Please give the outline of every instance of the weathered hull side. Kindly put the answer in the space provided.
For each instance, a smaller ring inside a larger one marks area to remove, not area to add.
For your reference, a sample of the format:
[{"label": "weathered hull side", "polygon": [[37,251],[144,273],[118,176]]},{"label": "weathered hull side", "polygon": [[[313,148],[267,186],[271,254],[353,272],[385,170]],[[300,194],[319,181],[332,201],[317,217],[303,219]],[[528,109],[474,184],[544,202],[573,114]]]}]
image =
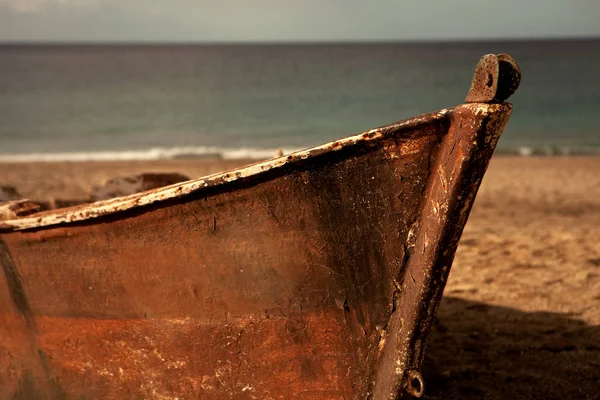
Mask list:
[{"label": "weathered hull side", "polygon": [[388,132],[376,141],[360,143],[262,174],[196,192],[184,197],[79,222],[0,234],[0,261],[4,273],[0,275],[0,398],[157,398],[251,399],[255,398],[354,399],[391,399],[402,394],[402,385],[411,370],[420,368],[425,339],[442,292],[456,246],[479,183],[510,110],[510,105],[464,105],[403,132]]}]

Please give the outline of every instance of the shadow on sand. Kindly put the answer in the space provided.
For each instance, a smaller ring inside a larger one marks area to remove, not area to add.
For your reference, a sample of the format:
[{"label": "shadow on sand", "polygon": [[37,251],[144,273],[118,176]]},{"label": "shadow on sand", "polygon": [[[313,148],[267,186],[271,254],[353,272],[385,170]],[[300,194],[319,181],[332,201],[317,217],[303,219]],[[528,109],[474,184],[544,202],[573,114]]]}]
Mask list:
[{"label": "shadow on sand", "polygon": [[600,399],[600,326],[591,326],[577,319],[575,315],[543,312],[524,312],[448,296],[443,298],[438,314],[438,320],[432,331],[423,368],[423,373],[427,386],[425,399]]}]

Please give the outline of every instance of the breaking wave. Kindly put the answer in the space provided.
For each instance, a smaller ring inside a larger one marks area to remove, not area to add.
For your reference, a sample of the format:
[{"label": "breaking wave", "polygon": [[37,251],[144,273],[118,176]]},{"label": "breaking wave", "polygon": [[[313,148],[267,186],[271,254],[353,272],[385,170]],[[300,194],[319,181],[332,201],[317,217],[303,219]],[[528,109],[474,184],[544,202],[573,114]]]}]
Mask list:
[{"label": "breaking wave", "polygon": [[[136,150],[110,151],[64,152],[5,153],[0,155],[0,162],[73,162],[96,161],[141,161],[187,159],[210,159],[233,160],[239,159],[260,160],[269,159],[281,154],[288,154],[303,149],[297,148],[243,148],[195,147],[183,147],[163,148],[159,147]],[[589,155],[600,156],[600,147],[553,147],[549,146],[535,147],[523,146],[519,147],[500,147],[496,149],[495,154],[523,156],[566,156]]]},{"label": "breaking wave", "polygon": [[525,156],[523,157],[534,156],[583,156],[585,155],[600,156],[600,147],[572,146],[541,146],[537,147],[533,146],[520,146],[518,147],[498,147],[495,151],[496,154],[510,155]]},{"label": "breaking wave", "polygon": [[154,148],[142,150],[107,151],[73,152],[65,152],[47,153],[43,152],[31,153],[24,153],[0,154],[0,162],[52,162],[67,161],[71,162],[94,161],[136,161],[159,160],[190,159],[215,158],[224,160],[245,159],[251,159],[256,160],[274,158],[280,150],[285,155],[301,149],[283,148],[278,149],[242,148],[196,147],[174,147],[172,148]]}]

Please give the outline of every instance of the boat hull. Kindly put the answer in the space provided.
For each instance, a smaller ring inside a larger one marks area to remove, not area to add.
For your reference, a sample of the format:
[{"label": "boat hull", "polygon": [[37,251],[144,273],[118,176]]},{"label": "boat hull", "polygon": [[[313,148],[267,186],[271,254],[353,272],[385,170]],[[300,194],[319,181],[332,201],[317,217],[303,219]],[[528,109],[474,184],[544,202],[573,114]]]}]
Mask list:
[{"label": "boat hull", "polygon": [[[243,170],[220,176],[219,184],[208,185],[186,195],[105,214],[90,212],[95,218],[17,229],[5,223],[0,239],[0,367],[0,398],[109,398],[364,399],[394,399],[423,389],[419,371],[427,335],[445,284],[456,246],[479,184],[512,107],[508,104],[469,104],[369,132],[353,142],[336,142],[305,157],[290,156],[269,164],[278,166],[245,177]],[[73,209],[72,215],[82,214],[82,209]]]}]

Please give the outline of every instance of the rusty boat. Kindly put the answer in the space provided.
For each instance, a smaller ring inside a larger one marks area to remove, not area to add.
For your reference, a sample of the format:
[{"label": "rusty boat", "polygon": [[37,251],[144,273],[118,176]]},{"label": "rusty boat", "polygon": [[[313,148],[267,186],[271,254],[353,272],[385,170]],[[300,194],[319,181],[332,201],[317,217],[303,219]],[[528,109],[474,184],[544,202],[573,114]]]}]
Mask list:
[{"label": "rusty boat", "polygon": [[510,55],[485,55],[478,64],[465,104],[408,119],[325,145],[225,172],[126,196],[82,205],[21,215],[5,213],[0,226],[0,399],[293,399],[365,399],[388,400],[423,396],[425,385],[420,370],[430,329],[450,270],[458,241],[497,141],[511,113],[512,105],[504,101],[519,87],[520,70]]}]

